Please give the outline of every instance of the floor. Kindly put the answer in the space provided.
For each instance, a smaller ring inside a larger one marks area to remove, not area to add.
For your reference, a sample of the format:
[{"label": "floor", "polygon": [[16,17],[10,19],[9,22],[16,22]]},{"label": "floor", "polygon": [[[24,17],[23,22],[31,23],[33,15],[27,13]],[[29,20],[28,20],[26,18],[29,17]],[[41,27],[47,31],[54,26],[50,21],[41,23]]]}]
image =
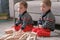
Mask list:
[{"label": "floor", "polygon": [[[5,34],[4,31],[4,30],[9,28],[14,25],[14,22],[13,21],[10,21],[6,22],[0,23],[0,37]],[[59,33],[60,35],[60,30],[55,30],[55,32],[52,32],[52,36],[53,34],[54,36],[48,37],[38,37],[38,40],[60,40],[60,36]],[[54,35],[59,35],[57,36]]]}]

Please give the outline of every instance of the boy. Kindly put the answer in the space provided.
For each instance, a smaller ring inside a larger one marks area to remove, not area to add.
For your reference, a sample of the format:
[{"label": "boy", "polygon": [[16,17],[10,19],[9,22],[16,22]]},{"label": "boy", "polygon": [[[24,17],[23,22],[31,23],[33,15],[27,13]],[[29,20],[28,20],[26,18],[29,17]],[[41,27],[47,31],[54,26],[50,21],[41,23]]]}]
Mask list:
[{"label": "boy", "polygon": [[[6,38],[5,40],[18,40],[17,38],[18,38],[25,33],[24,32],[28,32],[31,31],[33,27],[33,22],[31,16],[27,13],[27,7],[28,7],[28,4],[25,1],[22,1],[20,2],[20,8],[19,8],[19,12],[21,13],[19,14],[19,18],[14,27],[15,28],[15,31],[18,31],[11,36]],[[12,38],[13,37],[13,39]],[[16,38],[16,39],[15,39]]]},{"label": "boy", "polygon": [[18,27],[20,26],[20,29],[24,31],[31,31],[31,30],[33,26],[32,23],[33,25],[32,17],[27,13],[27,9],[28,5],[25,1],[21,1],[20,3],[20,7],[19,12],[20,12],[19,16],[19,20],[16,22],[15,27],[16,25],[15,30],[18,31]]},{"label": "boy", "polygon": [[49,37],[50,36],[50,32],[53,31],[54,31],[55,27],[55,18],[51,11],[51,1],[49,0],[43,0],[41,4],[41,10],[43,15],[42,16],[39,20],[38,22],[39,28],[34,28],[32,31],[37,33],[38,36],[44,36]]},{"label": "boy", "polygon": [[25,31],[26,32],[32,31],[33,26],[33,22],[31,16],[27,13],[27,9],[28,5],[25,1],[21,1],[20,4],[19,12],[20,12],[19,16],[19,20],[16,22],[15,26],[15,30],[19,32],[15,33],[15,35],[11,37],[6,39],[7,40],[18,40],[24,33],[25,35]]}]

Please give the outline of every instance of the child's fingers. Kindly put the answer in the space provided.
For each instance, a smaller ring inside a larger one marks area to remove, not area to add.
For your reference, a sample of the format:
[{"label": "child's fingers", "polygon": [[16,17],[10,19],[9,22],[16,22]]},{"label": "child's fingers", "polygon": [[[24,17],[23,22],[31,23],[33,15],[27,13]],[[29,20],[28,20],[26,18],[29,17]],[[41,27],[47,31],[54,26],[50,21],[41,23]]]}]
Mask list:
[{"label": "child's fingers", "polygon": [[38,28],[38,26],[33,26],[36,28]]},{"label": "child's fingers", "polygon": [[42,28],[42,25],[39,25],[39,28]]}]

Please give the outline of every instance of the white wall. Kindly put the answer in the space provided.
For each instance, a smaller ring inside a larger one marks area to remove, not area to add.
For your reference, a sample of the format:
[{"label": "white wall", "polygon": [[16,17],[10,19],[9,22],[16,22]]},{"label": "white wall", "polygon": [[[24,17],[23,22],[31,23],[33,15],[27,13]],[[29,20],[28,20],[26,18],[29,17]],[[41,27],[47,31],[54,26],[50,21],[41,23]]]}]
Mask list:
[{"label": "white wall", "polygon": [[[60,1],[60,0],[50,0],[54,2]],[[42,1],[40,0],[33,0],[36,1]]]},{"label": "white wall", "polygon": [[0,1],[0,12],[2,12],[1,4],[1,0]]},{"label": "white wall", "polygon": [[9,7],[10,17],[14,17],[14,0],[9,0]]},{"label": "white wall", "polygon": [[[9,5],[10,17],[14,17],[14,0],[9,0]],[[17,16],[16,15],[18,15],[18,12],[15,12],[15,15],[16,17],[19,17]],[[58,1],[56,0],[50,0],[53,1]],[[59,0],[59,1],[60,1],[60,0]]]}]

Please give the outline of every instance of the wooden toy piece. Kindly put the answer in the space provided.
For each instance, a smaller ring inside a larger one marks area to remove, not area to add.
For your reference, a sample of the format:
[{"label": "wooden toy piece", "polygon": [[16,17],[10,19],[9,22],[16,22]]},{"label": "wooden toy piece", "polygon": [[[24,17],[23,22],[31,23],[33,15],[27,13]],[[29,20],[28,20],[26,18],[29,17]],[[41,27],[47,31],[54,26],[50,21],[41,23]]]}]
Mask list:
[{"label": "wooden toy piece", "polygon": [[4,30],[6,34],[13,34],[11,33],[15,32],[14,26],[11,27],[11,28]]},{"label": "wooden toy piece", "polygon": [[13,36],[10,36],[4,40],[19,40],[17,38],[13,38]]},{"label": "wooden toy piece", "polygon": [[26,32],[18,39],[21,40],[26,40],[30,33],[31,32]]},{"label": "wooden toy piece", "polygon": [[13,29],[6,29],[5,32],[7,34],[12,34],[13,33]]},{"label": "wooden toy piece", "polygon": [[31,32],[28,37],[27,40],[37,40],[37,38],[36,33],[32,32]]},{"label": "wooden toy piece", "polygon": [[25,33],[21,31],[21,30],[19,31],[18,31],[12,34],[14,35],[10,36],[4,40],[17,40]]},{"label": "wooden toy piece", "polygon": [[3,40],[12,35],[10,34],[7,34],[3,35],[0,39],[1,40]]}]

